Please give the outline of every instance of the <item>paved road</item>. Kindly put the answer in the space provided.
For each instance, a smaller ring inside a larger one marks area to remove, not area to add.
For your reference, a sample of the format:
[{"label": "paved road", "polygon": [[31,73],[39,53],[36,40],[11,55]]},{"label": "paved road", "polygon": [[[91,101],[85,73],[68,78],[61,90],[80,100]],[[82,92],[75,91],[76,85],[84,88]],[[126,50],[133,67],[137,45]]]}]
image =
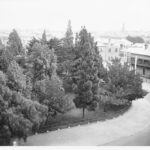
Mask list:
[{"label": "paved road", "polygon": [[134,135],[122,138],[118,140],[114,141],[110,143],[105,144],[104,146],[150,146],[150,126],[140,132]]},{"label": "paved road", "polygon": [[[141,131],[136,134],[135,134],[131,136],[125,137],[115,141],[105,144],[105,146],[150,146],[150,126],[147,127]],[[145,98],[150,104],[150,94],[148,94]],[[150,123],[150,120],[149,121]]]}]

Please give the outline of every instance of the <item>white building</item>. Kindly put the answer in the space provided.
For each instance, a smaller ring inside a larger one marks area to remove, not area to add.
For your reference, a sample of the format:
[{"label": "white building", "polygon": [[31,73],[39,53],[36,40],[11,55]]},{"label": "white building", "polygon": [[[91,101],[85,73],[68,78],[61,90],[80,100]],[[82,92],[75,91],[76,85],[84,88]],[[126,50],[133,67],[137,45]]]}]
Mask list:
[{"label": "white building", "polygon": [[133,44],[125,39],[115,39],[105,38],[107,39],[103,39],[99,41],[98,40],[98,45],[97,45],[99,49],[99,52],[103,59],[103,63],[106,68],[108,62],[109,64],[111,61],[111,59],[117,58],[121,58],[120,53],[120,51],[121,49],[130,47]]},{"label": "white building", "polygon": [[120,51],[120,55],[122,60],[129,62],[130,66],[131,66],[131,68],[135,70],[135,73],[139,73],[142,76],[148,78],[150,78],[150,46],[146,44],[147,45],[143,44],[137,44],[133,45],[133,46],[129,48],[125,48],[121,50]]}]

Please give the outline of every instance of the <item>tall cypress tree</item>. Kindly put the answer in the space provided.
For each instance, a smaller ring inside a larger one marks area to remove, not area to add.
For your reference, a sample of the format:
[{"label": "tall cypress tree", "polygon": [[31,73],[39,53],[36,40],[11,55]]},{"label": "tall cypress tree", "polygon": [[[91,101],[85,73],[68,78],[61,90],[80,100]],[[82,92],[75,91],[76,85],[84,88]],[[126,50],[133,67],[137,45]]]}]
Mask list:
[{"label": "tall cypress tree", "polygon": [[73,47],[73,34],[71,25],[71,21],[69,19],[68,23],[67,30],[65,34],[64,43],[64,47],[69,48],[69,47]]},{"label": "tall cypress tree", "polygon": [[41,43],[46,44],[47,42],[46,32],[45,29],[42,35]]},{"label": "tall cypress tree", "polygon": [[98,68],[97,64],[96,57],[98,57],[96,51],[96,44],[91,36],[84,27],[80,32],[78,38],[77,40],[76,38],[75,55],[74,63],[72,66],[72,71],[71,69],[73,84],[74,82],[74,88],[76,96],[75,97],[74,102],[77,108],[82,108],[83,110],[83,119],[84,117],[84,113],[86,108],[91,110],[95,110],[98,100],[99,100],[98,95],[99,81],[100,81],[98,77]]}]

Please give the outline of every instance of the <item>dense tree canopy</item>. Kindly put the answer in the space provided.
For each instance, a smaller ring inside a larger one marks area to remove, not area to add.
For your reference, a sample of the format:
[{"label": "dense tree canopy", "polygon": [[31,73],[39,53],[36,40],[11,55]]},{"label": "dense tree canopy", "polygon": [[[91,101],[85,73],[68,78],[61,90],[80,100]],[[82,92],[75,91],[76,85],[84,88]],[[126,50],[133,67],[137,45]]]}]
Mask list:
[{"label": "dense tree canopy", "polygon": [[72,83],[70,75],[71,64],[73,63],[74,54],[73,50],[74,51],[73,45],[71,46],[65,46],[64,42],[63,44],[63,39],[53,38],[48,41],[48,44],[50,48],[54,48],[55,49],[55,53],[57,56],[57,73],[59,76],[63,81],[63,85],[65,89],[66,92],[71,92],[72,90]]},{"label": "dense tree canopy", "polygon": [[[16,56],[21,55],[25,56],[23,52],[22,54],[22,46],[21,41],[15,30],[14,30],[12,34],[10,34],[7,49],[3,50],[1,54],[0,61],[2,62],[2,66],[0,68],[0,104],[0,145],[6,145],[10,144],[11,138],[16,138],[14,137],[22,138],[26,139],[27,136],[31,131],[39,129],[37,128],[46,121],[47,111],[48,113],[48,107],[43,105],[28,98],[25,91],[28,87],[27,75],[25,74],[25,70],[14,60],[16,60]],[[13,57],[8,57],[11,56]]]},{"label": "dense tree canopy", "polygon": [[50,49],[48,45],[43,43],[37,42],[39,43],[36,43],[32,46],[31,51],[32,51],[29,57],[28,62],[29,63],[31,67],[30,68],[28,74],[31,75],[31,79],[29,76],[32,86],[32,99],[33,99],[47,106],[49,111],[49,114],[56,114],[56,112],[63,112],[63,108],[62,104],[63,102],[64,92],[61,80],[59,78],[57,75],[56,68],[57,70],[57,58],[54,52],[54,49],[52,48]]},{"label": "dense tree canopy", "polygon": [[131,103],[132,100],[143,97],[142,85],[142,81],[139,75],[137,74],[136,76],[134,70],[130,70],[129,68],[130,68],[128,64],[127,63],[123,64],[121,64],[120,60],[116,58],[117,59],[113,59],[111,64],[109,65],[108,76],[108,81],[106,82],[104,87],[105,91],[105,92],[100,94],[104,96],[102,99],[105,103],[107,103],[115,105],[125,105],[129,103]]},{"label": "dense tree canopy", "polygon": [[[13,87],[9,88],[8,83],[10,83],[10,78],[5,74],[2,72],[0,72],[0,104],[1,102],[0,109],[0,145],[6,145],[10,143],[11,138],[16,138],[14,137],[22,138],[26,139],[27,135],[31,132],[34,127],[34,126],[38,126],[47,118],[43,117],[46,116],[47,112],[47,107],[24,97],[22,93],[14,88]],[[16,76],[17,72],[13,72],[13,79],[11,79],[11,81],[18,83],[19,82],[16,78]]]},{"label": "dense tree canopy", "polygon": [[32,72],[34,76],[33,77],[35,81],[38,80],[44,79],[46,77],[44,76],[49,76],[51,79],[52,74],[55,74],[56,73],[57,65],[57,58],[55,54],[54,53],[54,49],[49,49],[47,45],[43,45],[40,43],[35,43],[32,48],[32,52],[30,56],[29,55],[29,60],[31,63],[33,67],[32,68]]}]

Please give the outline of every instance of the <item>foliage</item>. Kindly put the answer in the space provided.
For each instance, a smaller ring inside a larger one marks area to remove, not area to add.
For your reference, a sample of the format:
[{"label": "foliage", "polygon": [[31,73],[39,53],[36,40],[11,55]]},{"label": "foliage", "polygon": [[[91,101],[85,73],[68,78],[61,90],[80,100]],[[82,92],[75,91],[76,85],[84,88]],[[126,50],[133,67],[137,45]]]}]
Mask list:
[{"label": "foliage", "polygon": [[62,106],[64,101],[63,100],[64,93],[61,80],[59,78],[57,75],[56,71],[57,67],[57,58],[54,52],[54,49],[49,49],[49,48],[46,44],[42,43],[35,43],[32,48],[32,52],[29,57],[29,62],[31,65],[31,69],[30,67],[28,74],[32,77],[30,78],[29,76],[32,86],[31,85],[32,90],[31,97],[35,100],[40,102],[40,103],[45,105],[48,106],[49,115],[48,116],[52,114],[52,115],[57,113],[55,112],[63,112],[63,106]]},{"label": "foliage", "polygon": [[71,22],[69,19],[67,29],[64,40],[64,46],[65,48],[72,47],[73,47],[73,33],[71,27]]},{"label": "foliage", "polygon": [[[127,64],[122,65],[119,60],[112,60],[112,64],[109,65],[109,69],[107,70],[103,67],[102,58],[99,54],[97,44],[89,32],[83,27],[79,34],[76,34],[75,45],[73,43],[73,33],[71,27],[71,22],[69,21],[65,37],[64,39],[53,38],[47,41],[46,32],[44,31],[41,39],[36,39],[34,36],[27,46],[27,53],[25,53],[25,49],[23,48],[21,40],[15,29],[10,33],[7,45],[5,47],[1,41],[0,44],[0,145],[9,145],[12,138],[22,138],[26,139],[31,132],[35,132],[50,119],[54,118],[58,112],[63,113],[73,108],[74,108],[74,103],[77,108],[82,108],[83,112],[83,119],[85,109],[91,110],[95,110],[99,101],[109,105],[126,105],[135,99],[143,96],[141,82],[139,75],[135,75],[133,71],[129,70]],[[66,96],[65,92],[71,92],[75,91],[71,99],[68,93]]]},{"label": "foliage", "polygon": [[7,49],[11,52],[12,56],[21,55],[19,54],[24,54],[24,51],[21,40],[16,30],[14,29],[9,35],[9,36],[7,44]]},{"label": "foliage", "polygon": [[51,50],[52,48],[56,50],[54,51],[56,51],[61,48],[62,48],[62,40],[55,37],[53,38],[51,38],[48,42],[47,40],[47,45],[48,45]]},{"label": "foliage", "polygon": [[127,36],[126,39],[134,44],[137,43],[144,43],[145,42],[143,38],[138,36],[134,37],[130,36]]},{"label": "foliage", "polygon": [[35,43],[39,43],[40,41],[34,37],[33,36],[32,40],[30,40],[27,46],[28,54],[29,56],[32,52],[32,48]]},{"label": "foliage", "polygon": [[9,60],[7,51],[3,50],[1,50],[0,61],[0,70],[6,72],[9,64]]},{"label": "foliage", "polygon": [[70,79],[71,78],[70,76],[71,64],[73,63],[74,53],[74,49],[70,47],[66,48],[68,47],[63,47],[62,43],[61,45],[61,40],[57,39],[58,38],[53,38],[48,41],[48,44],[50,48],[54,48],[55,49],[55,53],[57,56],[57,73],[62,80],[63,80],[63,84],[66,92],[72,92],[72,83]]},{"label": "foliage", "polygon": [[72,78],[71,76],[66,76],[64,77],[63,78],[63,86],[65,90],[65,92],[72,93],[73,89],[72,88],[73,83]]},{"label": "foliage", "polygon": [[36,102],[34,102],[31,100],[27,99],[19,92],[15,91],[15,89],[11,90],[7,85],[9,80],[10,79],[6,77],[8,76],[2,72],[0,72],[0,145],[6,145],[10,144],[11,138],[15,138],[15,137],[19,138],[23,138],[26,139],[27,135],[31,132],[34,126],[38,127],[40,124],[44,122],[46,114],[47,114],[47,110],[46,106],[44,106]]},{"label": "foliage", "polygon": [[104,90],[103,93],[101,90],[102,99],[104,103],[116,105],[127,105],[129,102],[130,104],[132,100],[137,100],[135,99],[143,97],[142,82],[139,75],[137,74],[136,76],[134,70],[130,70],[128,65],[127,63],[123,64],[121,64],[120,60],[116,58],[112,60],[112,64],[109,65],[108,78],[108,80],[105,84],[105,86],[103,86]]},{"label": "foliage", "polygon": [[42,35],[41,43],[46,44],[47,42],[46,32],[45,29]]},{"label": "foliage", "polygon": [[5,46],[2,42],[0,38],[0,55],[1,57],[3,50],[4,52]]},{"label": "foliage", "polygon": [[31,66],[26,66],[30,64],[30,59],[26,59],[24,51],[22,46],[21,41],[16,31],[14,29],[13,31],[9,37],[8,45],[3,49],[2,50],[0,54],[0,63],[1,61],[0,68],[0,145],[6,145],[10,144],[12,138],[24,138],[25,141],[27,139],[26,138],[30,132],[37,131],[40,126],[46,122],[48,111],[48,107],[39,103],[39,102],[31,100],[32,86],[32,80],[31,80],[33,76],[31,71]]},{"label": "foliage", "polygon": [[25,88],[26,86],[26,78],[24,74],[23,73],[23,69],[16,63],[17,62],[13,60],[10,64],[7,71],[7,75],[9,80],[8,81],[7,85],[8,85],[10,89],[17,91],[18,91]]},{"label": "foliage", "polygon": [[89,108],[87,109],[94,110],[95,110],[96,106],[97,106],[98,96],[99,81],[98,74],[98,67],[96,59],[97,55],[96,54],[96,46],[93,39],[90,34],[89,34],[85,28],[83,28],[80,32],[77,41],[75,49],[75,56],[74,63],[72,66],[71,74],[74,85],[74,89],[76,94],[74,101],[77,108],[82,108],[83,110],[83,118],[84,116],[84,109]]},{"label": "foliage", "polygon": [[54,74],[56,73],[57,65],[57,58],[55,54],[54,53],[54,49],[49,49],[47,45],[43,45],[39,43],[35,43],[32,48],[32,52],[30,56],[29,55],[29,59],[32,65],[32,70],[34,83],[37,80],[41,80],[45,78],[47,76],[49,76],[50,79],[53,73]]},{"label": "foliage", "polygon": [[51,76],[53,77],[49,80],[48,78],[43,80],[40,80],[35,83],[34,90],[40,103],[47,105],[49,109],[49,112],[52,113],[55,111],[61,112],[62,110],[63,112],[63,99],[64,93],[61,81],[57,76]]}]

